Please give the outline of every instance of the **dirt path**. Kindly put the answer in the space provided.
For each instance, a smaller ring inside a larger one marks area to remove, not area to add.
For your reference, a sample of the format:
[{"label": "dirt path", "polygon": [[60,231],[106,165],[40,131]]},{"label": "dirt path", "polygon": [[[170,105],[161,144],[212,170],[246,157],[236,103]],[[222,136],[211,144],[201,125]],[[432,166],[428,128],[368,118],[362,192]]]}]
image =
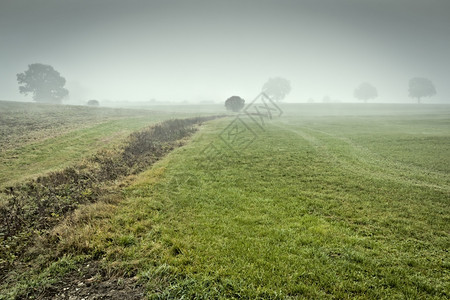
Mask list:
[{"label": "dirt path", "polygon": [[57,283],[46,289],[40,294],[36,295],[37,299],[55,299],[59,300],[66,299],[74,300],[83,299],[143,299],[145,296],[145,287],[139,284],[137,278],[128,278],[111,276],[103,269],[97,261],[91,261],[85,263],[77,270],[69,273],[65,276]]}]

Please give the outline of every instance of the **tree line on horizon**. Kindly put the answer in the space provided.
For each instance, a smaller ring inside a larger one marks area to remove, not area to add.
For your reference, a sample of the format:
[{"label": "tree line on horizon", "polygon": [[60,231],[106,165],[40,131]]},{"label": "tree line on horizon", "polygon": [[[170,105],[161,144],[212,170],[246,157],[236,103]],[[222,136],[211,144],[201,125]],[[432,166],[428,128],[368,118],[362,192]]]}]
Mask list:
[{"label": "tree line on horizon", "polygon": [[[431,80],[421,77],[415,77],[410,79],[408,87],[409,97],[417,99],[417,103],[421,104],[421,98],[426,97],[430,97],[436,95],[436,90],[434,85]],[[378,97],[378,92],[376,88],[371,84],[367,82],[363,82],[355,89],[354,94],[355,98],[363,101],[366,103],[367,101]]]},{"label": "tree line on horizon", "polygon": [[[38,63],[29,64],[27,70],[22,73],[17,74],[17,79],[19,86],[19,92],[26,96],[31,94],[34,101],[60,104],[64,98],[69,95],[69,91],[65,88],[66,80],[63,76],[50,65]],[[280,102],[291,92],[291,85],[288,79],[280,77],[274,77],[267,80],[262,87],[263,92],[276,102]],[[422,98],[436,95],[436,89],[431,80],[421,77],[414,77],[409,80],[408,89],[409,97],[417,99],[417,103],[421,103]],[[373,85],[367,82],[362,82],[354,91],[354,97],[365,102],[378,97],[378,91]],[[87,105],[99,105],[97,100],[90,100]],[[235,98],[231,102],[236,103],[236,107],[240,106],[241,101]]]}]

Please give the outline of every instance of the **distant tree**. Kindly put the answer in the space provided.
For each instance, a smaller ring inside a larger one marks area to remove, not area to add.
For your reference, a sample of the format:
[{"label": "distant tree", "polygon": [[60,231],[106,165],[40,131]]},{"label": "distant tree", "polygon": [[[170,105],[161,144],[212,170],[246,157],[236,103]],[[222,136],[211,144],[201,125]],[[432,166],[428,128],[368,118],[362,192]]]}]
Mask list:
[{"label": "distant tree", "polygon": [[263,92],[269,96],[269,97],[277,102],[279,102],[285,98],[287,94],[289,94],[291,90],[291,86],[289,81],[288,80],[281,77],[274,77],[276,78],[271,78],[263,85],[262,90]]},{"label": "distant tree", "polygon": [[430,97],[436,95],[436,90],[433,84],[430,80],[425,78],[415,77],[416,78],[411,78],[409,82],[409,96],[413,98],[417,98],[418,104],[422,103],[420,102],[422,97]]},{"label": "distant tree", "polygon": [[17,74],[17,80],[19,84],[19,92],[27,96],[30,92],[33,96],[33,100],[39,102],[61,103],[62,99],[68,95],[68,90],[64,88],[66,82],[65,78],[61,76],[59,72],[55,70],[52,66],[38,63],[28,65],[28,69],[23,73]]},{"label": "distant tree", "polygon": [[93,100],[89,100],[87,103],[88,106],[99,106],[99,101],[97,100],[91,99]]},{"label": "distant tree", "polygon": [[362,100],[363,100],[366,104],[368,100],[378,97],[378,93],[376,88],[369,83],[365,82],[361,84],[355,89],[354,94],[354,95],[357,99]]},{"label": "distant tree", "polygon": [[245,100],[241,98],[238,96],[232,96],[225,101],[225,105],[226,109],[230,111],[237,112],[244,108],[245,104]]}]

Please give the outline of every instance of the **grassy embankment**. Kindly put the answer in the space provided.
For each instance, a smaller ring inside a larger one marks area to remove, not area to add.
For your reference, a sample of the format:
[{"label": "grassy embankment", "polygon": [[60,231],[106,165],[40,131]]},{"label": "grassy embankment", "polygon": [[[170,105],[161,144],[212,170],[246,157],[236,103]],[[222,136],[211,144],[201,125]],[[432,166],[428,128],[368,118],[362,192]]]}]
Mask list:
[{"label": "grassy embankment", "polygon": [[[18,284],[40,286],[53,284],[48,278],[55,278],[74,268],[76,262],[94,257],[102,259],[104,265],[112,271],[138,277],[152,295],[167,298],[191,297],[208,298],[283,298],[287,297],[330,298],[447,298],[450,294],[450,224],[450,111],[445,106],[423,113],[420,106],[408,106],[408,113],[387,114],[379,111],[375,115],[363,108],[359,115],[307,117],[299,107],[298,115],[292,112],[266,126],[264,131],[245,119],[257,136],[247,148],[236,153],[231,152],[219,137],[231,119],[212,122],[196,135],[190,144],[177,150],[136,178],[132,186],[125,189],[125,198],[117,204],[100,203],[97,207],[84,207],[51,233],[62,238],[54,247],[62,258],[30,280]],[[216,156],[203,151],[211,143],[221,151]],[[247,132],[243,140],[252,141],[253,135]]]},{"label": "grassy embankment", "polygon": [[[41,250],[47,253],[48,231],[68,213],[81,205],[102,200],[112,202],[118,200],[117,191],[124,177],[137,173],[146,168],[180,143],[179,139],[184,137],[196,130],[192,127],[205,118],[197,118],[165,121],[153,127],[147,127],[163,119],[171,119],[175,116],[182,117],[187,115],[132,110],[42,105],[7,102],[0,102],[0,122],[2,149],[1,181],[0,200],[1,221],[0,226],[0,281],[7,280],[14,283],[16,277],[21,278],[20,269]],[[12,276],[6,275],[12,270]]]},{"label": "grassy embankment", "polygon": [[177,117],[187,117],[187,114],[138,110],[55,105],[0,101],[0,188],[56,170],[72,165],[82,158],[92,154],[101,149],[113,148],[118,146],[130,133],[162,120]]}]

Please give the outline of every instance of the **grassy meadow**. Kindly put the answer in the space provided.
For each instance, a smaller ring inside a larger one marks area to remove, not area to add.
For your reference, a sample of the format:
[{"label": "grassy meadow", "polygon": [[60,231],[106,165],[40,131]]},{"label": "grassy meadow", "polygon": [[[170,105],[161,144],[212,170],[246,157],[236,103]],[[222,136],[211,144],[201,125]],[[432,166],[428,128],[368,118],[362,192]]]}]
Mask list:
[{"label": "grassy meadow", "polygon": [[[28,270],[22,278],[1,286],[5,298],[20,295],[25,291],[44,291],[63,281],[65,275],[87,261],[98,260],[109,273],[126,278],[135,278],[151,299],[197,299],[350,299],[446,299],[450,297],[450,130],[450,107],[443,105],[286,104],[281,106],[285,114],[260,126],[247,116],[231,117],[211,121],[203,125],[185,146],[176,149],[146,171],[129,179],[123,187],[120,201],[107,201],[81,207],[51,231],[50,237],[58,237],[58,242],[52,245],[53,259],[40,264],[41,270]],[[105,125],[102,138],[116,134],[121,123]],[[122,130],[130,130],[140,127],[136,124]],[[100,137],[92,137],[95,145]]]},{"label": "grassy meadow", "polygon": [[53,105],[43,104],[0,101],[0,188],[35,177],[39,175],[73,165],[84,157],[91,155],[100,149],[114,148],[130,133],[165,119],[189,116],[187,114],[168,112],[158,112],[147,110],[120,109],[74,106]]}]

